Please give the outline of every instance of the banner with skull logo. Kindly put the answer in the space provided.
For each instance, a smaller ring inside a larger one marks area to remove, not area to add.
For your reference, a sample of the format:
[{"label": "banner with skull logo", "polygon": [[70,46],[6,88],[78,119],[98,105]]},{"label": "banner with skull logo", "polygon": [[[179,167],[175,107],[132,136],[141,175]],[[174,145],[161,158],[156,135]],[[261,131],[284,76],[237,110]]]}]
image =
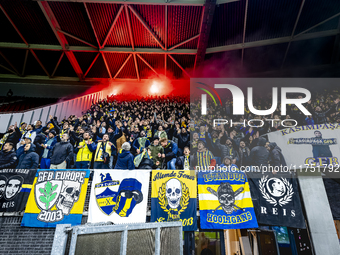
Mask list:
[{"label": "banner with skull logo", "polygon": [[183,231],[197,231],[197,216],[196,212],[197,208],[197,183],[195,171],[185,170],[152,170],[152,182],[151,205],[151,222],[181,221],[183,226]]},{"label": "banner with skull logo", "polygon": [[252,172],[247,174],[249,181],[256,215],[259,224],[281,226],[297,228],[306,228],[299,195],[297,180],[294,175],[294,173],[278,173],[274,174],[270,172],[266,173]]},{"label": "banner with skull logo", "polygon": [[245,174],[241,171],[225,170],[223,171],[202,171],[198,172],[198,188],[199,198],[200,220],[200,225],[202,229],[233,229],[256,228],[258,227],[247,179]]},{"label": "banner with skull logo", "polygon": [[33,181],[36,174],[36,170],[20,169],[2,169],[0,172],[0,212],[20,212],[24,210],[26,205],[27,200],[31,190]]},{"label": "banner with skull logo", "polygon": [[150,171],[148,170],[133,170],[129,171],[125,170],[94,170],[94,175],[91,190],[88,221],[92,223],[110,221],[115,224],[132,223],[146,223],[147,200],[148,198]]},{"label": "banner with skull logo", "polygon": [[70,224],[74,225],[81,224],[81,222],[87,189],[90,170],[38,170],[36,177],[33,184],[34,187],[29,196],[24,216],[22,221],[21,226],[32,227],[56,227],[57,224]]}]

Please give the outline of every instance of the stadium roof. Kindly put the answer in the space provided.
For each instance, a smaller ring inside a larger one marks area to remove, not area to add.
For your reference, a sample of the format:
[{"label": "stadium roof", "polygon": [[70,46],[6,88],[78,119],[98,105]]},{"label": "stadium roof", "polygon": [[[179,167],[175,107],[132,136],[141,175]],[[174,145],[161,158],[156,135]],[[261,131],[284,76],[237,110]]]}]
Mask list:
[{"label": "stadium roof", "polygon": [[229,66],[242,65],[250,72],[260,72],[305,66],[325,66],[337,64],[340,59],[340,1],[336,0],[195,0],[136,0],[132,1],[100,0],[56,0],[52,1],[14,0],[1,0],[0,5],[1,38],[0,43],[0,79],[29,79],[71,81],[90,81],[96,78],[141,80],[148,78],[151,74],[166,75],[173,79],[185,79],[195,75],[195,69],[217,59],[229,59]]}]

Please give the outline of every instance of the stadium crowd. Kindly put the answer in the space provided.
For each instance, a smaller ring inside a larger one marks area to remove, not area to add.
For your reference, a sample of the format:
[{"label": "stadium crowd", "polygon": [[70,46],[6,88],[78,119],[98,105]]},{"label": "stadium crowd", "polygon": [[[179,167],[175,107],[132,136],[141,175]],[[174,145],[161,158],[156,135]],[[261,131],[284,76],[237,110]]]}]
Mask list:
[{"label": "stadium crowd", "polygon": [[[39,120],[29,123],[12,124],[5,133],[0,134],[0,169],[10,168],[27,169],[67,169],[71,168],[82,169],[193,169],[197,166],[204,169],[210,166],[232,166],[238,168],[242,166],[261,166],[270,164],[274,166],[286,165],[285,160],[280,148],[274,143],[270,143],[263,137],[266,133],[283,129],[282,120],[295,119],[299,125],[307,125],[334,122],[340,122],[338,91],[327,91],[323,93],[317,93],[315,97],[305,105],[313,115],[306,117],[297,107],[289,106],[287,116],[280,116],[280,106],[269,116],[255,116],[245,107],[245,115],[234,118],[231,100],[227,100],[223,106],[208,100],[208,111],[206,115],[201,115],[199,99],[189,102],[189,98],[185,96],[175,97],[147,97],[134,100],[123,95],[112,95],[94,104],[85,112],[80,117],[73,115],[61,120],[49,115],[49,121],[44,124]],[[271,100],[262,98],[254,101],[257,109],[270,109]],[[213,119],[231,119],[239,124],[220,124],[213,128]],[[244,127],[241,123],[249,121],[255,126],[258,122],[253,120],[263,120],[265,124],[261,127]],[[272,123],[266,119],[276,119]],[[285,121],[287,126],[292,121]]]},{"label": "stadium crowd", "polygon": [[[246,103],[244,107],[245,113],[243,116],[233,116],[233,106],[231,100],[227,100],[222,106],[212,101],[207,101],[207,115],[201,115],[201,107],[199,98],[191,101],[190,108],[190,131],[192,135],[191,140],[191,158],[196,169],[206,169],[213,166],[240,168],[242,166],[252,166],[260,168],[264,166],[285,166],[286,162],[281,150],[276,143],[269,143],[265,138],[265,134],[286,128],[295,124],[292,120],[295,120],[297,125],[308,125],[340,122],[339,95],[339,91],[335,90],[328,91],[326,89],[323,93],[315,93],[311,100],[304,105],[312,115],[306,116],[294,105],[287,106],[287,115],[281,117],[281,103],[278,101],[278,107],[271,115],[263,116],[254,115],[249,110]],[[263,97],[254,100],[254,105],[257,110],[266,110],[271,108],[272,101],[270,97],[267,98]],[[228,124],[218,124],[213,126],[213,119],[228,120]],[[291,98],[301,98],[301,95],[295,93]],[[268,121],[271,119],[276,119],[273,121]]]},{"label": "stadium crowd", "polygon": [[49,115],[49,120],[44,126],[39,119],[32,123],[23,123],[11,125],[6,133],[0,134],[0,169],[8,168],[45,169],[66,169],[71,168],[86,169],[90,168],[101,169],[151,169],[162,168],[176,169],[177,157],[187,153],[190,139],[188,124],[190,113],[188,97],[183,96],[171,97],[148,97],[137,100],[124,100],[124,96],[120,95],[115,96],[111,95],[103,100],[93,104],[82,116],[78,117],[74,115],[70,116],[66,119],[61,120]]}]

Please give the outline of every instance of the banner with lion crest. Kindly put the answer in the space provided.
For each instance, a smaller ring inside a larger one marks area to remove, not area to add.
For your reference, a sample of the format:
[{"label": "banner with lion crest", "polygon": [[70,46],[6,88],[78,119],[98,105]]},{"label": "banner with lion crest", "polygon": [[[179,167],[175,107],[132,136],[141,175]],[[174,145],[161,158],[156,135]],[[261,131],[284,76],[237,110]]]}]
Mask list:
[{"label": "banner with lion crest", "polygon": [[243,172],[231,170],[219,171],[202,171],[198,172],[198,188],[199,198],[200,220],[200,225],[202,229],[234,229],[257,228],[258,226],[252,201],[248,183],[246,176]]},{"label": "banner with lion crest", "polygon": [[93,180],[91,190],[88,221],[92,223],[109,221],[115,224],[132,223],[146,223],[146,217],[150,174],[150,170],[94,170]]},{"label": "banner with lion crest", "polygon": [[152,170],[152,182],[151,205],[151,222],[181,221],[183,226],[183,231],[197,231],[197,216],[196,212],[197,208],[197,188],[196,175],[194,171],[184,170]]},{"label": "banner with lion crest", "polygon": [[274,174],[270,172],[266,173],[252,172],[247,174],[251,190],[256,216],[259,224],[291,227],[296,228],[306,228],[299,195],[297,180],[295,177],[295,173],[278,173]]}]

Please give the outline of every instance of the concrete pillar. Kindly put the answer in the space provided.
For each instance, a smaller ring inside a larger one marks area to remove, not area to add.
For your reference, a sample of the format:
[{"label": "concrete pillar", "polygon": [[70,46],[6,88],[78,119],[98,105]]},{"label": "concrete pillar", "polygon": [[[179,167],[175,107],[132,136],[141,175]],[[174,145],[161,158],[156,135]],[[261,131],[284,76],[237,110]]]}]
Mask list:
[{"label": "concrete pillar", "polygon": [[315,251],[315,255],[340,255],[340,247],[331,211],[326,192],[322,178],[320,174],[312,175],[309,172],[309,176],[299,174],[298,178],[301,190],[303,201],[305,207],[307,220],[313,245]]}]

